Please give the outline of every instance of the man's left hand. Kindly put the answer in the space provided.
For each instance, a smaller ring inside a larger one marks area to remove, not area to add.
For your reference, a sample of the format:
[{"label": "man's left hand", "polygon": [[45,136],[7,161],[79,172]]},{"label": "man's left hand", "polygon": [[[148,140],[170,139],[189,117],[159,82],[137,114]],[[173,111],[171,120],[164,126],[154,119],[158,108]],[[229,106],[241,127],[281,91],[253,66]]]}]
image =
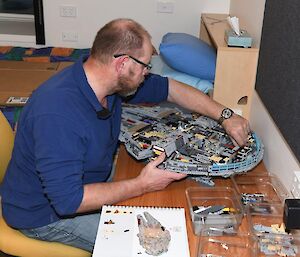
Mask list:
[{"label": "man's left hand", "polygon": [[233,114],[230,118],[223,121],[222,125],[225,130],[229,136],[233,139],[233,143],[237,144],[241,146],[245,145],[248,141],[248,136],[251,131],[250,128],[249,122],[241,116],[236,114]]}]

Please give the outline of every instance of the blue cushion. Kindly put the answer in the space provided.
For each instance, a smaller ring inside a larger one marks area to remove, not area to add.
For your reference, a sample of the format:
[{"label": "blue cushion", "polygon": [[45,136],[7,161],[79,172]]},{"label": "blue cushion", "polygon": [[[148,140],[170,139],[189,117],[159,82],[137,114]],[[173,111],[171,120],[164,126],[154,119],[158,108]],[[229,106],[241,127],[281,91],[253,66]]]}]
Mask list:
[{"label": "blue cushion", "polygon": [[184,33],[168,33],[163,36],[162,41],[159,48],[160,54],[167,65],[174,69],[202,79],[209,80],[214,80],[215,75],[216,57],[216,53],[214,48],[213,48],[203,41],[194,36]]},{"label": "blue cushion", "polygon": [[182,72],[177,71],[171,68],[166,64],[164,62],[160,56],[156,55],[157,56],[152,56],[151,63],[153,67],[151,70],[152,73],[158,74],[162,76],[169,77],[173,79],[191,86],[196,88],[200,90],[205,93],[209,93],[207,92],[214,87],[211,81],[201,79],[187,74]]}]

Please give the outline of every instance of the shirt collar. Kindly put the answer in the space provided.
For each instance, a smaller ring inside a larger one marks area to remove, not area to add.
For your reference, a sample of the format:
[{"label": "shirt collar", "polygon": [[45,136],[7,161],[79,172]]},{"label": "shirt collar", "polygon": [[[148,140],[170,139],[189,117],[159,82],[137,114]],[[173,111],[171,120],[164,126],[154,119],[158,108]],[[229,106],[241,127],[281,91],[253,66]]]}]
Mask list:
[{"label": "shirt collar", "polygon": [[[74,65],[73,68],[73,72],[74,76],[76,79],[79,88],[82,93],[93,107],[96,113],[104,109],[103,107],[98,100],[98,99],[95,93],[89,84],[84,70],[83,67],[83,63],[87,60],[88,56],[89,55],[84,55],[86,56],[82,56]],[[111,110],[113,102],[115,101],[116,95],[109,95],[111,96],[107,96],[107,102],[109,110]]]}]

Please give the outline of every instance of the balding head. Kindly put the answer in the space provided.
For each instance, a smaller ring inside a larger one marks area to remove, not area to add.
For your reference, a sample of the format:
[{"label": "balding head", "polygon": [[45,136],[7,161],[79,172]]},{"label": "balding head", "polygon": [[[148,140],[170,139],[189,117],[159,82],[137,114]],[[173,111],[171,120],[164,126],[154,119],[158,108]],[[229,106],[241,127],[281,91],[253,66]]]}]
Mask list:
[{"label": "balding head", "polygon": [[129,19],[117,19],[108,23],[103,27],[99,30],[95,38],[91,51],[91,56],[97,60],[102,63],[107,63],[111,59],[114,54],[125,53],[129,55],[133,55],[138,56],[143,54],[143,46],[146,41],[151,43],[151,37],[147,31],[138,23],[133,20]]}]

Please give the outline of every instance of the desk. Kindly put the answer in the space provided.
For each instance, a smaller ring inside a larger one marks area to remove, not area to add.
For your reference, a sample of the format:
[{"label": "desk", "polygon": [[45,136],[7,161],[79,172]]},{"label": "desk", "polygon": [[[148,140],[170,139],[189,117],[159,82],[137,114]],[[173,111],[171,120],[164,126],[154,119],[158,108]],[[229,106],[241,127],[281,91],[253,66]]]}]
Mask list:
[{"label": "desk", "polygon": [[[185,191],[187,187],[194,186],[200,186],[197,182],[189,179],[185,179],[185,180],[174,182],[165,189],[161,191],[155,192],[150,193],[124,201],[118,203],[118,205],[150,206],[181,207],[185,208],[186,221],[190,252],[191,257],[196,257],[197,245],[197,237],[193,234],[193,230],[191,221],[189,218],[189,212],[188,207],[185,196]],[[131,156],[129,156],[124,147],[125,146],[121,146],[118,158],[114,180],[117,181],[136,177],[144,166],[142,162],[135,161]],[[231,186],[231,182],[230,179],[219,178],[214,180],[217,186]],[[262,162],[250,173],[262,173],[267,172]],[[246,226],[245,218],[241,226]]]}]

